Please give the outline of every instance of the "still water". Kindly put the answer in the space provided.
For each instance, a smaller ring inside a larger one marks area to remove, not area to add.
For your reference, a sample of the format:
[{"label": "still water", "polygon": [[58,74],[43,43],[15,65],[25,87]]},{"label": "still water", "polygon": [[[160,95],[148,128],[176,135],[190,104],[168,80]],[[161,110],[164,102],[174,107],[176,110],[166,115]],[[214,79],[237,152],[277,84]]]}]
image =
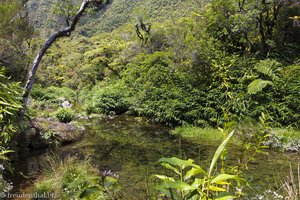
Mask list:
[{"label": "still water", "polygon": [[[200,164],[204,169],[208,168],[211,159],[219,143],[204,141],[189,141],[177,138],[169,134],[170,128],[152,123],[141,118],[126,116],[118,116],[113,119],[95,119],[82,122],[86,129],[86,133],[80,141],[57,149],[55,153],[59,155],[63,158],[69,155],[76,155],[80,158],[90,157],[92,162],[97,165],[100,171],[106,170],[110,170],[119,175],[119,183],[123,189],[123,194],[127,199],[134,200],[144,200],[146,195],[147,185],[147,179],[152,175],[156,173],[164,173],[164,169],[156,163],[159,158],[175,156],[181,158],[190,158],[195,160],[195,163]],[[297,161],[297,155],[292,153],[284,153],[270,151],[268,155],[260,155],[257,160],[251,162],[246,173],[251,186],[249,190],[255,196],[262,193],[262,191],[271,189],[274,190],[281,184],[278,180],[278,176],[283,177],[288,176],[290,162],[295,165]],[[240,151],[232,143],[228,148],[229,153],[228,162],[231,163],[237,162]],[[19,190],[27,190],[32,186],[30,181],[23,181],[19,186]],[[36,156],[30,158],[28,162],[38,163],[45,154]],[[32,171],[23,169],[24,173],[29,173],[29,175],[41,175],[39,170]]]}]

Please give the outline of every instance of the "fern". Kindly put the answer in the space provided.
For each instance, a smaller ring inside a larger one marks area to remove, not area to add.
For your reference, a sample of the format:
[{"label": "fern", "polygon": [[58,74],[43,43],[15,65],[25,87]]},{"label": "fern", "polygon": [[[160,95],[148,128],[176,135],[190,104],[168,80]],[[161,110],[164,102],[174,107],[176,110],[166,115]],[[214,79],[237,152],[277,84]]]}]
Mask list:
[{"label": "fern", "polygon": [[248,85],[248,93],[251,94],[257,94],[257,93],[262,91],[266,86],[274,84],[270,81],[259,79],[257,79],[253,81]]},{"label": "fern", "polygon": [[274,73],[274,69],[277,69],[281,64],[278,62],[274,60],[266,59],[267,60],[263,60],[258,63],[254,66],[254,70],[255,69],[259,72],[267,76],[272,78],[276,78],[275,71]]}]

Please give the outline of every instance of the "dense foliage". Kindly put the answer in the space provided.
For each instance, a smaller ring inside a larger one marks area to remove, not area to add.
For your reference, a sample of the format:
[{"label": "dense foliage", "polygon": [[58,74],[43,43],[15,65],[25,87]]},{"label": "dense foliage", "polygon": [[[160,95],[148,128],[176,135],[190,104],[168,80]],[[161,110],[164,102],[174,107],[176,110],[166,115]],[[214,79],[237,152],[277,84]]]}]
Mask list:
[{"label": "dense foliage", "polygon": [[21,107],[20,94],[20,89],[18,83],[12,83],[4,74],[4,69],[2,66],[0,69],[0,192],[7,192],[12,189],[11,185],[8,181],[4,179],[3,174],[6,168],[8,163],[6,162],[8,159],[6,154],[11,153],[14,151],[9,150],[9,146],[8,144],[12,138],[14,138],[18,128],[17,123],[17,115],[18,111]]},{"label": "dense foliage", "polygon": [[33,28],[29,25],[27,11],[23,9],[24,4],[22,1],[16,0],[11,1],[9,0],[4,0],[0,2],[0,65],[6,67],[8,75],[11,75],[13,80],[24,80],[26,73],[28,64],[31,60],[32,48],[33,50],[32,43],[33,43],[30,39],[33,35]]},{"label": "dense foliage", "polygon": [[28,22],[27,13],[23,8],[24,2],[16,0],[4,0],[0,2],[0,193],[2,199],[2,192],[7,192],[12,189],[12,185],[4,176],[5,172],[9,169],[9,155],[13,152],[11,149],[12,144],[17,144],[14,140],[18,134],[20,124],[18,120],[18,113],[21,106],[21,91],[20,84],[13,81],[22,81],[25,77],[26,69],[31,53],[30,42],[25,43],[26,40],[29,40],[32,35],[32,29]]},{"label": "dense foliage", "polygon": [[138,24],[130,23],[123,25],[109,34],[105,33],[100,33],[92,37],[78,36],[70,41],[66,39],[50,50],[38,74],[38,81],[45,86],[58,85],[82,91],[79,97],[88,113],[108,113],[112,110],[118,114],[126,112],[137,115],[150,117],[156,121],[169,124],[181,124],[186,122],[201,126],[220,125],[227,121],[242,121],[248,117],[256,119],[263,113],[268,116],[274,126],[288,126],[299,127],[299,42],[296,36],[299,32],[299,27],[295,25],[293,17],[299,15],[298,5],[288,2],[266,4],[262,0],[258,6],[252,1],[247,1],[242,4],[237,1],[221,1],[215,0],[205,6],[194,5],[195,12],[191,12],[184,17],[170,21],[165,18],[163,23],[154,22],[141,16]]},{"label": "dense foliage", "polygon": [[21,108],[20,89],[19,85],[16,83],[11,83],[9,79],[4,75],[4,68],[1,68],[0,71],[0,136],[1,140],[0,141],[0,145],[2,145],[8,142],[16,131],[17,114],[20,108]]},{"label": "dense foliage", "polygon": [[[105,10],[84,15],[75,34],[66,39],[57,40],[47,52],[38,69],[33,90],[31,94],[29,115],[36,117],[54,117],[58,121],[68,123],[85,112],[88,115],[95,113],[108,115],[111,119],[116,114],[126,114],[146,117],[158,122],[173,126],[184,125],[177,135],[184,135],[186,129],[199,135],[198,130],[191,126],[212,127],[225,127],[229,124],[241,125],[254,120],[259,120],[271,127],[300,127],[300,20],[300,8],[299,1],[231,0],[184,1],[178,0],[169,1],[161,0],[114,0]],[[42,41],[55,31],[69,23],[73,14],[78,10],[79,0],[45,0],[37,1],[5,0],[0,2],[0,64],[11,78],[5,77],[2,67],[0,73],[0,146],[0,171],[2,171],[1,159],[6,159],[5,154],[10,152],[6,147],[7,143],[16,131],[17,112],[20,107],[19,86],[11,80],[24,82],[28,66]],[[109,193],[105,184],[87,164],[81,166],[72,159],[52,170],[54,176],[36,186],[38,192],[50,192],[57,191],[66,200],[72,195],[76,197],[93,195],[92,190],[105,198]],[[157,176],[163,183],[160,188],[166,196],[172,197],[168,189],[172,188],[179,199],[194,195],[181,185],[197,192],[198,197],[217,197],[220,191],[210,192],[210,186],[217,190],[230,191],[213,180],[220,178],[238,180],[237,176],[223,174],[214,176],[211,172],[206,172],[189,160],[183,160],[162,158],[160,162],[167,168],[182,176],[184,171],[182,163],[187,163],[191,169],[186,173],[199,173],[203,175],[201,179],[190,176],[183,182],[174,186],[173,179]],[[247,129],[251,125],[247,124],[245,129],[239,130],[237,138],[243,145],[246,159],[263,150],[265,144],[282,146],[286,149],[294,149],[292,134],[297,132],[289,132],[289,140],[284,142],[286,133],[270,135],[265,126],[254,132]],[[59,108],[62,102],[67,100],[72,103],[72,108]],[[0,188],[3,192],[9,185],[0,175],[0,184],[8,186]],[[195,180],[203,182],[203,187],[190,184]],[[215,159],[224,158],[220,153]],[[110,186],[116,183],[115,178]],[[91,178],[88,174],[96,175]],[[250,160],[244,159],[247,164]],[[35,33],[37,37],[33,39]]]}]

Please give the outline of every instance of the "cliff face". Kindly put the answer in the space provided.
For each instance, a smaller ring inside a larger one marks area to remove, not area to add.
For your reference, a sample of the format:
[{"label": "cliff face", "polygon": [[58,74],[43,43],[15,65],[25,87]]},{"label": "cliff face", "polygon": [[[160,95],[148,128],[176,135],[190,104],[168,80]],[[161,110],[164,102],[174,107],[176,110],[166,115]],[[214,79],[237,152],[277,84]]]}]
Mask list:
[{"label": "cliff face", "polygon": [[[189,15],[193,9],[194,5],[199,3],[199,0],[174,0],[170,1],[162,0],[112,0],[112,2],[105,11],[95,13],[91,13],[81,19],[81,22],[77,30],[88,36],[93,35],[98,32],[109,32],[126,23],[135,23],[137,17],[142,17],[148,21],[159,21],[167,19],[175,20],[181,17]],[[55,9],[61,0],[29,0],[27,3],[27,7],[31,23],[32,23],[37,31],[44,37],[48,36],[56,30],[66,25],[65,18],[63,15],[55,13]],[[74,10],[80,5],[81,0],[73,0]]]}]

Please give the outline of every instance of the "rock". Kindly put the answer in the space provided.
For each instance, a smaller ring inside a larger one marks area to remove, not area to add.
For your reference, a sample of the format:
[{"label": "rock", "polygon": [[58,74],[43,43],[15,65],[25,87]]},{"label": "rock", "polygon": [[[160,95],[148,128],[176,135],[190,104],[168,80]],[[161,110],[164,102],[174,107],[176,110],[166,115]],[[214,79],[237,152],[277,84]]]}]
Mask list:
[{"label": "rock", "polygon": [[110,111],[108,115],[109,120],[110,119],[114,119],[116,115],[116,112],[114,111]]},{"label": "rock", "polygon": [[34,149],[44,149],[48,147],[49,145],[45,140],[44,138],[40,137],[40,130],[37,128],[33,127],[31,128],[26,132],[29,143],[29,148]]},{"label": "rock", "polygon": [[81,120],[85,120],[83,119],[88,120],[89,119],[88,116],[80,114],[80,113],[76,114],[75,113],[75,118]]},{"label": "rock", "polygon": [[61,105],[62,108],[71,108],[72,106],[71,102],[67,100],[66,100],[62,102]]},{"label": "rock", "polygon": [[39,136],[41,135],[30,135],[29,139],[30,143],[29,144],[29,148],[34,149],[44,149],[48,147],[49,147],[50,144],[43,138]]},{"label": "rock", "polygon": [[67,124],[58,122],[60,124],[57,124],[55,132],[58,133],[58,137],[60,142],[63,144],[74,142],[79,140],[84,132],[85,132],[85,129],[76,125],[71,123]]},{"label": "rock", "polygon": [[89,115],[88,118],[91,119],[98,119],[105,118],[105,115],[103,114],[97,114],[93,113]]},{"label": "rock", "polygon": [[26,175],[30,177],[38,177],[40,170],[40,165],[38,159],[33,157],[31,157],[25,162],[26,166],[26,173],[27,171]]},{"label": "rock", "polygon": [[38,118],[34,120],[33,119],[32,123],[35,128],[36,132],[34,133],[35,132],[31,130],[29,136],[30,143],[29,147],[36,149],[47,148],[49,145],[57,143],[61,145],[67,144],[70,143],[77,141],[81,139],[81,137],[85,131],[84,127],[81,127],[73,123],[68,123],[68,124],[55,121],[51,121],[47,119],[43,118]]}]

